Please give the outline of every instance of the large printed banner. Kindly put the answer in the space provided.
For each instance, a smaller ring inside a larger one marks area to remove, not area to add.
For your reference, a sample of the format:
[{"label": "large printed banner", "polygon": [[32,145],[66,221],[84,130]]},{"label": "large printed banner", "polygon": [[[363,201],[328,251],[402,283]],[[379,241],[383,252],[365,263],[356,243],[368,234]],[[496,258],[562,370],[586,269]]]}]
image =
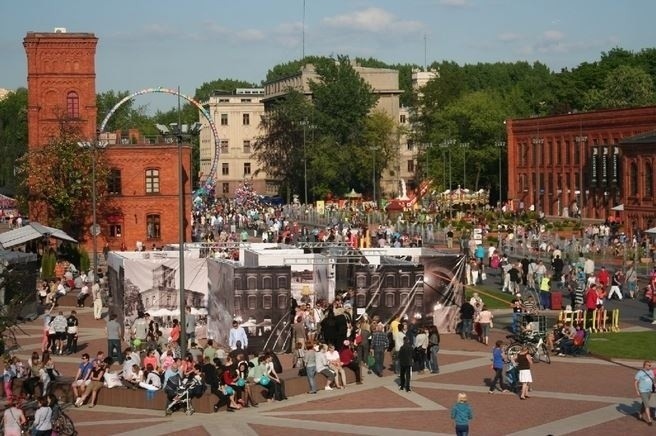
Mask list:
[{"label": "large printed banner", "polygon": [[[126,327],[131,326],[138,312],[148,312],[154,320],[158,321],[164,332],[168,330],[173,319],[179,319],[180,309],[179,288],[180,280],[179,259],[167,257],[152,257],[148,259],[124,259],[123,264],[124,273],[123,278],[123,307],[124,323]],[[202,316],[207,315],[208,294],[207,263],[205,259],[184,258],[185,272],[184,293],[185,307],[191,307],[192,314]]]}]

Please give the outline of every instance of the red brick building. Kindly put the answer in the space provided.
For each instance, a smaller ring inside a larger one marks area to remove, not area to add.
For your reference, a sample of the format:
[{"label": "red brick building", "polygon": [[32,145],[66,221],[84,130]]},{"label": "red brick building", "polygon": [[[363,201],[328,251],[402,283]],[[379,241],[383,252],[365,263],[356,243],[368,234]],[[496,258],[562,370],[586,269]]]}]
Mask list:
[{"label": "red brick building", "polygon": [[655,183],[654,167],[656,166],[656,131],[626,139],[619,144],[622,157],[622,166],[623,182],[622,187],[623,209],[622,215],[627,233],[631,235],[637,230],[642,231],[647,230],[656,226],[656,204],[654,193],[656,188]]},{"label": "red brick building", "polygon": [[[179,241],[179,210],[178,145],[159,138],[145,138],[133,129],[124,136],[120,133],[104,134],[101,139],[108,141],[108,146],[103,152],[111,170],[108,182],[108,197],[98,199],[97,220],[102,230],[97,242],[100,250],[108,241],[111,248],[117,250],[124,244],[129,249],[134,249],[138,240],[147,248]],[[75,124],[81,132],[80,140],[95,139],[97,126],[95,56],[98,39],[91,33],[67,33],[64,28],[51,33],[29,32],[24,40],[28,69],[28,145],[30,149],[45,147],[58,135],[62,119]],[[185,176],[184,193],[185,240],[190,241],[191,179]],[[185,145],[182,149],[184,174],[190,174],[191,148]],[[87,229],[83,243],[91,251],[92,238]],[[47,217],[34,216],[29,217],[47,224]],[[89,210],[88,227],[92,222],[92,211]]]},{"label": "red brick building", "polygon": [[508,152],[508,187],[507,198],[511,200],[514,209],[532,207],[548,216],[576,216],[579,209],[584,218],[604,219],[612,213],[612,208],[624,203],[623,191],[628,176],[622,167],[619,143],[627,138],[656,129],[656,106],[640,108],[609,110],[506,121]]}]

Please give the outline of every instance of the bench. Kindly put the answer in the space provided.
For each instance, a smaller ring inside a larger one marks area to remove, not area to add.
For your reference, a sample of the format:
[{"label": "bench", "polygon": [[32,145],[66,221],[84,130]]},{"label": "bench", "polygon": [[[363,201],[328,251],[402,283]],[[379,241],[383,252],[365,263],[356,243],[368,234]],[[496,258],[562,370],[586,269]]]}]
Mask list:
[{"label": "bench", "polygon": [[[138,409],[165,410],[167,403],[166,394],[162,391],[149,392],[143,389],[132,389],[125,387],[104,388],[98,392],[97,404],[108,406],[124,407]],[[285,381],[286,395],[290,397],[303,394],[308,392],[308,384],[306,376],[298,376],[298,370],[292,369],[283,372],[280,377]],[[208,388],[202,397],[192,399],[192,405],[197,413],[213,413],[213,407],[217,400]],[[266,402],[264,395],[267,389],[255,384],[252,389],[254,402]],[[323,389],[327,379],[321,374],[317,374],[316,379],[318,388]],[[355,383],[355,372],[346,369],[347,383]],[[68,390],[70,395],[70,386]]]}]

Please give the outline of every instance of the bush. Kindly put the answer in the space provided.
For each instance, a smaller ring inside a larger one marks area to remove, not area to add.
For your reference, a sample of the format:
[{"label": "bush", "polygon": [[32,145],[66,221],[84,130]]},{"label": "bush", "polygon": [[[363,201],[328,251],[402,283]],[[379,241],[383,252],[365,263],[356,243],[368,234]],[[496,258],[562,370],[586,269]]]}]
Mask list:
[{"label": "bush", "polygon": [[79,270],[82,271],[89,271],[91,263],[88,251],[84,248],[82,248],[84,247],[80,248],[79,257]]},{"label": "bush", "polygon": [[48,249],[42,256],[41,265],[41,279],[49,279],[54,278],[55,274],[55,269],[57,261],[57,258],[55,253],[52,249]]}]

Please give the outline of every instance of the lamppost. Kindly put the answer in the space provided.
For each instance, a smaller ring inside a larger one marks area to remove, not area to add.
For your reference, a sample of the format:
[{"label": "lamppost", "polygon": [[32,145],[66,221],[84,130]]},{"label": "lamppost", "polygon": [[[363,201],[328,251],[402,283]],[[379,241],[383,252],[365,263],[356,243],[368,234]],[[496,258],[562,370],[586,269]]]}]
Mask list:
[{"label": "lamppost", "polygon": [[449,167],[449,184],[448,188],[449,194],[449,218],[452,219],[452,206],[451,202],[452,198],[451,194],[452,184],[452,177],[451,154],[451,149],[456,143],[455,139],[446,139],[441,142],[440,147],[444,151],[448,151],[449,161],[448,165]]},{"label": "lamppost", "polygon": [[308,203],[308,193],[307,172],[307,161],[306,138],[306,129],[312,130],[315,126],[308,122],[307,118],[300,122],[303,128],[303,151],[304,173],[304,204],[307,205]]},{"label": "lamppost", "polygon": [[583,186],[583,175],[585,167],[585,145],[587,142],[588,136],[581,134],[575,137],[575,141],[579,147],[579,188],[580,196],[579,215],[579,219],[582,225],[582,220],[584,212],[584,208],[583,204],[584,202],[583,195],[584,191]]},{"label": "lamppost", "polygon": [[460,143],[459,145],[463,150],[463,187],[462,185],[463,190],[465,189],[466,185],[466,151],[469,146],[469,142],[463,142],[465,143]]},{"label": "lamppost", "polygon": [[541,178],[540,167],[542,162],[541,149],[540,145],[544,143],[544,138],[535,137],[531,140],[535,148],[535,152],[536,160],[535,158],[536,184],[535,209],[539,219],[540,211],[540,204]]},{"label": "lamppost", "polygon": [[502,198],[502,192],[503,194],[502,185],[502,149],[506,146],[506,142],[504,141],[497,141],[496,140],[495,145],[498,149],[499,176],[499,208],[501,209],[503,203]]},{"label": "lamppost", "polygon": [[179,203],[179,267],[179,296],[180,340],[181,355],[185,357],[187,346],[186,323],[185,267],[184,264],[185,240],[185,197],[184,184],[183,147],[183,141],[188,141],[199,133],[202,126],[201,123],[196,122],[191,125],[181,124],[180,92],[178,86],[178,123],[170,123],[169,127],[159,124],[155,125],[159,132],[166,136],[172,136],[176,138],[178,155],[178,175],[179,183],[178,187]]},{"label": "lamppost", "polygon": [[94,283],[98,283],[98,259],[97,238],[101,231],[101,230],[97,223],[97,198],[96,175],[96,153],[98,149],[103,149],[108,145],[108,141],[101,141],[99,137],[100,132],[96,132],[96,137],[95,141],[81,141],[77,143],[79,147],[89,149],[91,150],[92,162],[92,225],[90,229],[90,232],[92,236],[93,252],[93,275]]},{"label": "lamppost", "polygon": [[373,146],[372,148],[371,146],[373,163],[372,170],[372,177],[373,193],[373,197],[374,205],[377,206],[376,193],[376,151],[377,151],[379,147],[377,146]]}]

